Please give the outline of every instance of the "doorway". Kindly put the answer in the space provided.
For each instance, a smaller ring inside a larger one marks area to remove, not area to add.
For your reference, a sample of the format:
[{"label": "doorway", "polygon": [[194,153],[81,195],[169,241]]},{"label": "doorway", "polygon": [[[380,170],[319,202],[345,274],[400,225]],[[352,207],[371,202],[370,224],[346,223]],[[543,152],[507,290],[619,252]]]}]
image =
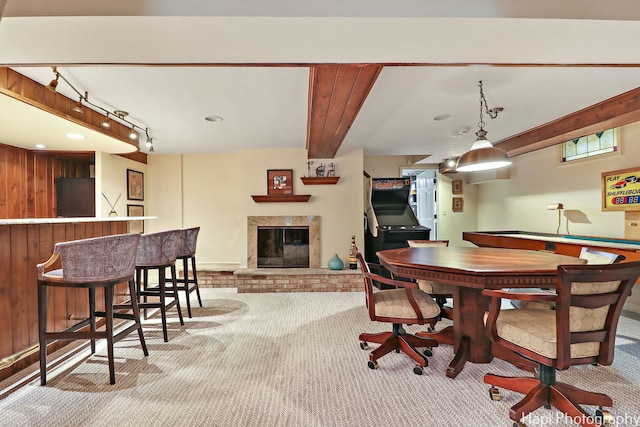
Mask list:
[{"label": "doorway", "polygon": [[437,240],[439,235],[437,213],[437,181],[438,175],[436,169],[423,169],[401,168],[402,177],[411,177],[412,186],[409,198],[409,203],[413,210],[420,224],[431,229],[430,236],[431,240]]}]

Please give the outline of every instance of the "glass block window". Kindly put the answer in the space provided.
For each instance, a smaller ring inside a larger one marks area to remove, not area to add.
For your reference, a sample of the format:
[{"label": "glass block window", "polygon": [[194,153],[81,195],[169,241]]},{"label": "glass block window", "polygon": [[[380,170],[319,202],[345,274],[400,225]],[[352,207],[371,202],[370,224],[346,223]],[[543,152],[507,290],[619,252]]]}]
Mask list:
[{"label": "glass block window", "polygon": [[567,162],[603,154],[614,152],[618,150],[617,133],[615,129],[610,129],[605,131],[590,135],[585,136],[568,141],[562,144],[562,162]]}]

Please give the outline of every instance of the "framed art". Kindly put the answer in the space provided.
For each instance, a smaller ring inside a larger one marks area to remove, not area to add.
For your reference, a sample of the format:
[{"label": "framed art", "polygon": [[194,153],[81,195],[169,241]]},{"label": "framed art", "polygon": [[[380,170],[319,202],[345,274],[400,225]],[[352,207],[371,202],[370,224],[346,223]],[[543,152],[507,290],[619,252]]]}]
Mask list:
[{"label": "framed art", "polygon": [[463,198],[459,197],[454,197],[452,200],[452,211],[455,212],[462,212],[463,210],[463,205],[464,203]]},{"label": "framed art", "polygon": [[293,169],[271,169],[267,171],[267,195],[293,195]]},{"label": "framed art", "polygon": [[452,183],[452,194],[461,194],[463,193],[462,180],[453,180]]},{"label": "framed art", "polygon": [[636,167],[635,168],[625,169],[601,173],[602,183],[602,211],[640,211],[640,168]]},{"label": "framed art", "polygon": [[144,180],[143,173],[135,170],[127,169],[127,196],[128,200],[144,200]]},{"label": "framed art", "polygon": [[[132,217],[140,217],[144,216],[144,205],[137,205],[127,204],[127,216]],[[144,233],[144,220],[130,220],[129,223],[129,233]]]}]

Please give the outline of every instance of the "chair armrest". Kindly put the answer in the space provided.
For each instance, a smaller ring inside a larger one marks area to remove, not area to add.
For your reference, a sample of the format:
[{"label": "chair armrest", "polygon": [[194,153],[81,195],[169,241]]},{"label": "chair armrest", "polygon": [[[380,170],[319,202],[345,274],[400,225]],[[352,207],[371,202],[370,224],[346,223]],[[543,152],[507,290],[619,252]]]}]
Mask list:
[{"label": "chair armrest", "polygon": [[536,301],[556,301],[557,297],[556,293],[543,293],[539,292],[531,293],[515,292],[511,292],[503,290],[496,290],[486,289],[482,291],[482,295],[488,296],[492,298],[503,298],[513,300]]},{"label": "chair armrest", "polygon": [[41,278],[44,274],[46,269],[52,265],[58,260],[59,256],[59,252],[54,252],[48,260],[42,263],[37,264],[36,269],[37,267],[38,277]]},{"label": "chair armrest", "polygon": [[417,284],[413,282],[408,282],[391,279],[385,277],[374,273],[367,273],[363,273],[369,278],[374,281],[399,288],[418,288]]}]

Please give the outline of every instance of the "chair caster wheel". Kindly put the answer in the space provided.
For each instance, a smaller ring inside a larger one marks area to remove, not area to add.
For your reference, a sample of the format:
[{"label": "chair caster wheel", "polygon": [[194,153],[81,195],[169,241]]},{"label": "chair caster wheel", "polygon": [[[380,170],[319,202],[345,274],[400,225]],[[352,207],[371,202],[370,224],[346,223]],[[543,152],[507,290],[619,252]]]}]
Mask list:
[{"label": "chair caster wheel", "polygon": [[428,326],[427,328],[427,332],[430,333],[434,333],[435,331],[435,330],[432,326]]},{"label": "chair caster wheel", "polygon": [[413,369],[414,374],[418,375],[422,375],[423,374],[423,370],[422,366],[418,365],[416,365]]},{"label": "chair caster wheel", "polygon": [[366,341],[362,341],[361,343],[360,341],[360,348],[363,350],[368,350],[370,348],[367,342]]},{"label": "chair caster wheel", "polygon": [[431,349],[430,348],[426,348],[428,349],[425,349],[423,353],[424,353],[425,356],[429,357],[433,356],[433,353]]},{"label": "chair caster wheel", "polygon": [[367,365],[370,369],[374,370],[378,368],[378,363],[373,361],[368,361]]},{"label": "chair caster wheel", "polygon": [[[501,399],[501,397],[499,389],[496,387],[491,387],[489,390],[489,395],[492,401],[500,401]],[[514,425],[515,427],[515,422]]]},{"label": "chair caster wheel", "polygon": [[595,421],[604,426],[612,426],[614,423],[614,418],[612,414],[612,413],[604,409],[601,408],[595,411]]},{"label": "chair caster wheel", "polygon": [[526,424],[523,423],[518,421],[516,421],[514,422],[512,427],[526,427]]}]

